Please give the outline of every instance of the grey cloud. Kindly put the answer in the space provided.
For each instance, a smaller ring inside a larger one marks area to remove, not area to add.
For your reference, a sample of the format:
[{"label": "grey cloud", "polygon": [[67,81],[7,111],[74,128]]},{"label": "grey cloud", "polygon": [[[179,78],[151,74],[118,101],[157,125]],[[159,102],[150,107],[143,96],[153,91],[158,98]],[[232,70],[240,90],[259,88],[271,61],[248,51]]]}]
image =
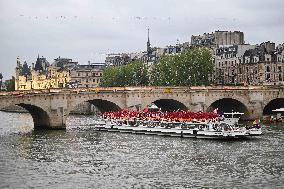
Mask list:
[{"label": "grey cloud", "polygon": [[163,46],[175,43],[178,38],[181,42],[190,40],[190,36],[218,30],[240,30],[245,32],[245,40],[252,43],[258,43],[269,40],[279,43],[283,43],[284,23],[284,1],[280,0],[261,1],[257,0],[157,0],[139,0],[86,0],[82,1],[76,0],[51,0],[47,1],[29,0],[24,1],[18,0],[0,0],[0,22],[1,26],[0,35],[0,72],[3,72],[6,79],[14,74],[15,60],[18,55],[30,63],[34,62],[38,52],[50,61],[59,56],[67,56],[84,64],[89,60],[94,61],[101,61],[99,54],[110,52],[139,51],[146,49],[145,43],[147,39],[146,27],[150,27],[151,43],[155,46]]}]

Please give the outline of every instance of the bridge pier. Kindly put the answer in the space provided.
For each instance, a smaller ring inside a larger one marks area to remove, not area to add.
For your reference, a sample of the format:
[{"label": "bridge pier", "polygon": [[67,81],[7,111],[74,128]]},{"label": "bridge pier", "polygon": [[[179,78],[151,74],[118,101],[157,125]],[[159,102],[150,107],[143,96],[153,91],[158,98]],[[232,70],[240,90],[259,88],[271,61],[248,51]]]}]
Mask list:
[{"label": "bridge pier", "polygon": [[[61,129],[66,129],[66,121],[68,114],[65,112],[67,112],[63,107],[59,107],[59,108],[52,110],[49,113],[48,111],[49,117],[49,124],[47,126],[43,125],[42,126],[48,129],[56,129],[54,130]],[[36,125],[35,126],[36,128]]]},{"label": "bridge pier", "polygon": [[263,106],[263,102],[261,101],[251,101],[250,101],[248,106],[247,104],[248,112],[249,110],[248,116],[249,114],[248,119],[249,120],[254,120],[258,118],[262,117],[263,113],[263,111],[262,113],[264,107]]}]

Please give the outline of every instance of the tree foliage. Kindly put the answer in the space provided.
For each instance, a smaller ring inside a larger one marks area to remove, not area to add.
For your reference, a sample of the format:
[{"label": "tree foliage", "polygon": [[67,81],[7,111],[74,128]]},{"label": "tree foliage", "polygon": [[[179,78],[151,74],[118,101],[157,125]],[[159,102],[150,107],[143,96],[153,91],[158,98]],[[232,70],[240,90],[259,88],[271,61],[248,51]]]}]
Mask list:
[{"label": "tree foliage", "polygon": [[148,68],[142,62],[136,61],[126,65],[115,67],[111,66],[106,68],[104,71],[101,86],[145,86],[149,85],[154,86],[189,86],[208,85],[210,84],[209,77],[213,71],[213,64],[211,52],[206,48],[192,48],[180,54],[170,55],[163,56],[158,63]]},{"label": "tree foliage", "polygon": [[15,78],[16,77],[12,76],[12,79],[7,80],[5,83],[7,90],[8,91],[15,91]]},{"label": "tree foliage", "polygon": [[113,67],[115,66],[110,66],[108,67],[104,70],[102,79],[101,86],[108,86],[112,87],[125,86],[143,86],[148,85],[148,70],[146,66],[146,65],[139,61],[134,61],[129,64],[121,66]]},{"label": "tree foliage", "polygon": [[151,71],[151,79],[150,85],[157,86],[191,86],[206,85],[210,84],[209,77],[213,71],[213,64],[211,52],[205,48],[192,48],[182,53],[174,55],[169,55],[162,57],[159,63],[155,64]]}]

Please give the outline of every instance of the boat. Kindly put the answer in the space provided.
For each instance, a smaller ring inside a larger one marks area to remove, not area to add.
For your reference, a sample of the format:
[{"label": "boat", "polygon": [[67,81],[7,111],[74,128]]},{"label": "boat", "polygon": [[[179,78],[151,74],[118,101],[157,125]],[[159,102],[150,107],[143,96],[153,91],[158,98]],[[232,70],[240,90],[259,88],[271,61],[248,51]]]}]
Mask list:
[{"label": "boat", "polygon": [[245,114],[244,113],[236,112],[232,112],[228,113],[230,112],[226,112],[224,113],[223,114],[223,121],[228,124],[232,125],[236,125],[240,124],[238,123],[241,116]]},{"label": "boat", "polygon": [[155,107],[156,111],[150,111],[150,113],[144,109],[143,112],[139,112],[124,110],[117,112],[109,112],[102,115],[101,119],[94,124],[96,130],[113,132],[130,133],[152,135],[157,135],[190,138],[233,139],[238,139],[245,138],[249,136],[257,136],[262,134],[261,127],[257,124],[253,127],[247,128],[238,124],[239,118],[244,114],[239,112],[225,113],[221,118],[218,114],[211,112],[190,112],[186,111],[166,113],[159,110]]},{"label": "boat", "polygon": [[[239,124],[239,120],[242,115],[244,115],[244,113],[238,112],[232,112],[228,113],[223,113],[223,118],[221,122],[227,123],[227,124],[232,126],[235,127],[241,127],[243,126]],[[259,123],[260,122],[257,118],[253,123],[252,126],[246,126],[246,134],[249,136],[257,136],[262,135],[262,131],[261,127]],[[284,109],[283,110],[284,112]]]},{"label": "boat", "polygon": [[137,120],[139,121],[127,120],[105,120],[105,124],[101,124],[95,125],[96,129],[102,131],[140,134],[153,135],[170,136],[187,138],[218,139],[239,139],[244,138],[248,136],[255,136],[259,134],[259,130],[254,129],[249,131],[244,127],[234,127],[231,125],[225,123],[201,122],[179,122],[157,121],[153,121],[149,120],[145,121]]}]

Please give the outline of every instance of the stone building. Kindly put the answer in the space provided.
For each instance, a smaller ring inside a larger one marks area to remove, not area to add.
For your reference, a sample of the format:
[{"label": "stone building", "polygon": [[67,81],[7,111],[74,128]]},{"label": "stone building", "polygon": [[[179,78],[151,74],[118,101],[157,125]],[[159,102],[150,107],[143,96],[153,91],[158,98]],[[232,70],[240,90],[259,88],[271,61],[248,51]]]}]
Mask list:
[{"label": "stone building", "polygon": [[239,82],[248,84],[253,85],[257,85],[261,84],[268,85],[284,85],[284,52],[282,46],[279,46],[279,48],[275,48],[275,44],[268,41],[260,44],[254,49],[246,51],[244,55],[244,60],[243,58],[244,63],[239,67]]},{"label": "stone building", "polygon": [[244,39],[244,33],[240,31],[219,31],[219,30],[212,33],[205,33],[202,35],[195,35],[197,36],[192,35],[191,38],[191,45],[196,46],[204,46],[211,47],[233,45],[241,45],[245,44]]},{"label": "stone building", "polygon": [[53,64],[54,66],[59,67],[63,69],[70,70],[77,66],[78,64],[78,62],[76,62],[69,58],[63,58],[59,56],[58,58],[54,59],[54,63]]},{"label": "stone building", "polygon": [[90,61],[88,65],[78,65],[71,69],[70,72],[71,79],[69,83],[69,87],[74,88],[88,88],[100,86],[99,85],[103,75],[103,71],[105,67],[105,63],[90,63]]},{"label": "stone building", "polygon": [[105,60],[105,64],[108,66],[119,66],[127,64],[131,62],[131,58],[129,54],[127,53],[110,53],[112,54],[107,54],[107,56]]},{"label": "stone building", "polygon": [[213,57],[214,65],[214,72],[213,79],[215,84],[236,84],[240,82],[238,77],[238,69],[239,65],[243,63],[243,58],[246,51],[250,49],[254,49],[256,47],[253,45],[233,45],[231,46],[224,46],[217,48],[214,49]]},{"label": "stone building", "polygon": [[64,69],[60,67],[56,67],[55,65],[50,65],[48,61],[43,57],[38,57],[36,61],[36,64],[32,64],[32,67],[28,66],[28,65],[25,61],[22,65],[18,56],[17,61],[17,63],[15,81],[15,90],[26,90],[39,89],[62,88],[67,87],[67,83],[71,80],[70,79],[69,71]]},{"label": "stone building", "polygon": [[280,85],[284,84],[284,56],[283,45],[279,45],[276,49],[275,44],[268,41],[260,44],[261,45],[240,45],[226,46],[220,47],[215,49],[214,60],[215,65],[214,69],[213,80],[214,84],[229,85]]}]

